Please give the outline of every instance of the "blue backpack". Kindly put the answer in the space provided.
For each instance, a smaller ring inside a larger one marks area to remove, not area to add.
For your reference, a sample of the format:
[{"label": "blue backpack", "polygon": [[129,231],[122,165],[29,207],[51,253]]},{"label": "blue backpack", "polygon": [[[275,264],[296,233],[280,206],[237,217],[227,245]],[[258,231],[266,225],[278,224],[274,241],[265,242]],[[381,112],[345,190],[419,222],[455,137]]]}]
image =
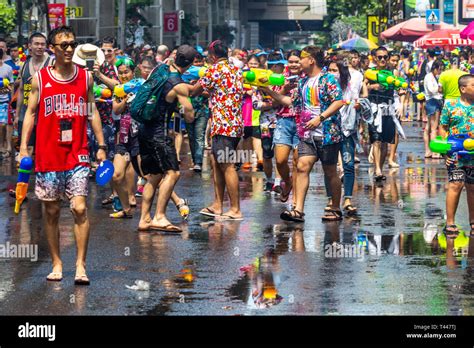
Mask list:
[{"label": "blue backpack", "polygon": [[140,123],[146,123],[151,121],[159,115],[159,102],[163,88],[170,75],[169,65],[163,64],[155,68],[155,69],[148,78],[141,86],[137,92],[135,97],[132,102],[130,107],[131,117],[136,121]]}]

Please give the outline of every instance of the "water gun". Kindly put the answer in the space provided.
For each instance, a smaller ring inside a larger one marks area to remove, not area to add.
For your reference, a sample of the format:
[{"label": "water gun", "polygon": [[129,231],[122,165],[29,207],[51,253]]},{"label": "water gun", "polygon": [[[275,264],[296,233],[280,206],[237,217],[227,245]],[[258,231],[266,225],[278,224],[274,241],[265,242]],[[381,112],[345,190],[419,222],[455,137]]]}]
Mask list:
[{"label": "water gun", "polygon": [[17,214],[20,212],[20,207],[22,203],[25,199],[27,195],[28,185],[30,175],[32,171],[33,163],[32,158],[28,157],[25,157],[21,160],[18,172],[18,177],[15,194],[16,196],[16,200],[14,212]]},{"label": "water gun", "polygon": [[380,70],[370,69],[365,72],[365,78],[371,81],[378,83],[387,89],[392,86],[396,89],[403,88],[407,88],[408,86],[407,82],[404,79],[394,76],[392,72],[387,70]]},{"label": "water gun", "polygon": [[133,79],[123,84],[122,84],[115,86],[114,91],[114,95],[120,98],[124,98],[127,94],[132,93],[136,93],[139,89],[145,80],[143,79]]},{"label": "water gun", "polygon": [[106,101],[111,99],[112,95],[112,91],[108,88],[102,85],[98,85],[94,84],[93,91],[95,99],[98,101],[106,102]]},{"label": "water gun", "polygon": [[1,80],[0,81],[0,88],[8,87],[10,85],[10,81],[6,78],[5,78]]},{"label": "water gun", "polygon": [[420,92],[419,87],[412,81],[410,84],[410,88],[413,93],[418,101],[422,101],[425,100],[425,96],[424,93]]},{"label": "water gun", "polygon": [[244,82],[246,84],[263,87],[270,86],[282,86],[285,82],[285,78],[283,74],[278,74],[274,73],[270,70],[260,69],[251,69],[243,72]]},{"label": "water gun", "polygon": [[23,49],[23,47],[20,47],[19,50],[19,57],[22,62],[25,62],[27,60],[27,56]]},{"label": "water gun", "polygon": [[204,76],[207,70],[207,67],[204,67],[192,66],[182,75],[182,79],[186,82],[190,83],[189,82],[198,80]]},{"label": "water gun", "polygon": [[436,153],[445,154],[451,157],[455,156],[458,158],[462,158],[469,159],[474,158],[474,139],[468,134],[458,134],[456,135],[450,135],[447,139],[440,136],[437,136],[435,139],[431,140],[429,145],[431,151]]},{"label": "water gun", "polygon": [[409,77],[410,76],[416,75],[415,74],[417,71],[418,70],[417,65],[415,65],[411,68],[409,68],[408,73]]}]

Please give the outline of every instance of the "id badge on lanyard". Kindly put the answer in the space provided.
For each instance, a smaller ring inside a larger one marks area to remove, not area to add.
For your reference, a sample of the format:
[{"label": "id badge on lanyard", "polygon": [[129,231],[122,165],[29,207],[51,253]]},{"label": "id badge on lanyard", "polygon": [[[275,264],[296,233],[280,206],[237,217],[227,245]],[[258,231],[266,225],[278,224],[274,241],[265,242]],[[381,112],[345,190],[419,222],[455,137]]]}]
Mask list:
[{"label": "id badge on lanyard", "polygon": [[71,117],[61,117],[59,120],[59,137],[58,142],[59,140],[60,145],[71,145],[73,141],[73,118]]}]

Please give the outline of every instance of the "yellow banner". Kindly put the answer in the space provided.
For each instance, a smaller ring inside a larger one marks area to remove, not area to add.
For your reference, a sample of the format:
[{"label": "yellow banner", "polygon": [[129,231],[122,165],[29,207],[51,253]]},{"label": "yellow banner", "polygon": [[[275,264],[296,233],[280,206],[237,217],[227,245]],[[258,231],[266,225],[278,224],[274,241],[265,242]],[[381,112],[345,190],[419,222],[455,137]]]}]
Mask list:
[{"label": "yellow banner", "polygon": [[[369,15],[368,17],[367,15],[367,27],[368,39],[378,45],[379,43],[379,35],[381,31],[385,30],[387,21],[387,17],[381,17],[373,15]],[[379,19],[380,17],[381,21],[379,23]]]}]

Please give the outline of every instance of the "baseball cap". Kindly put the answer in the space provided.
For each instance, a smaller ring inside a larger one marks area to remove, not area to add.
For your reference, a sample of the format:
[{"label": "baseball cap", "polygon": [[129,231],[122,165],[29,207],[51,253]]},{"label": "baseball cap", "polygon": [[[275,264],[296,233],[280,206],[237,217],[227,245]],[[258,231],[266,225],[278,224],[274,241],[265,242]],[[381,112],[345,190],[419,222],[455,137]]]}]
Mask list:
[{"label": "baseball cap", "polygon": [[183,45],[178,47],[176,55],[175,64],[179,66],[180,67],[186,67],[192,65],[193,62],[198,53],[195,48],[189,45]]}]

